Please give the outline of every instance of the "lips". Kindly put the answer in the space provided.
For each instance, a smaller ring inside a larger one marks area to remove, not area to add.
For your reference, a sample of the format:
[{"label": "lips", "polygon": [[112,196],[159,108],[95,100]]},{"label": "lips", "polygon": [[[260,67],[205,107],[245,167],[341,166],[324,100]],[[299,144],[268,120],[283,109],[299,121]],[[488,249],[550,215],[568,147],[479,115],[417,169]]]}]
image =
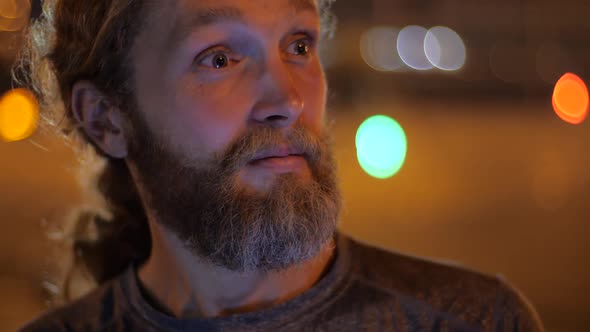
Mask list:
[{"label": "lips", "polygon": [[264,150],[256,154],[254,158],[249,163],[254,163],[263,160],[273,158],[285,158],[291,156],[303,156],[304,154],[302,150],[294,147],[284,146],[279,146],[281,147],[276,147]]}]

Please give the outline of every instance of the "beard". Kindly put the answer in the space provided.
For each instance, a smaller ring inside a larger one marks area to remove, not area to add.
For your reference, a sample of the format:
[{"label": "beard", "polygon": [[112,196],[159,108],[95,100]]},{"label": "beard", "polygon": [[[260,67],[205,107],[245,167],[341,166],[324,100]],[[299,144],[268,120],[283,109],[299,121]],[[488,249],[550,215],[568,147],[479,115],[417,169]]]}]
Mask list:
[{"label": "beard", "polygon": [[[331,147],[331,140],[325,127],[320,135],[313,134],[301,125],[294,126],[288,135],[269,126],[253,127],[233,142],[223,151],[202,160],[196,161],[172,150],[165,140],[158,139],[135,110],[131,116],[133,137],[130,138],[129,160],[134,164],[147,209],[153,214],[155,220],[178,237],[186,248],[200,258],[216,266],[239,272],[266,272],[282,270],[315,257],[333,239],[341,206],[340,192],[337,183],[335,162]],[[270,188],[265,192],[256,191],[239,181],[238,173],[261,151],[280,145],[293,146],[304,153],[312,178],[304,180],[299,175],[292,173],[276,175]]]}]

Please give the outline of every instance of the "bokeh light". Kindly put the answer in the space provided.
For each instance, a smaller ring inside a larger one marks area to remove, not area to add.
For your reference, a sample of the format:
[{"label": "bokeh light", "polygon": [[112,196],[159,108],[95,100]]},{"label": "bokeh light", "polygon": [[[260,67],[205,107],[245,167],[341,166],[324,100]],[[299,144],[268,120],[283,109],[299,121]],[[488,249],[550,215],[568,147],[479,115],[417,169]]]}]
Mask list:
[{"label": "bokeh light", "polygon": [[29,91],[25,89],[14,89],[3,95],[0,99],[0,138],[8,142],[22,140],[27,138],[34,132],[37,127],[39,117],[38,104],[34,95]]},{"label": "bokeh light", "polygon": [[31,9],[31,4],[30,0],[0,0],[0,31],[17,31],[22,29],[28,22]]},{"label": "bokeh light", "polygon": [[360,46],[361,55],[364,61],[372,68],[379,71],[397,71],[401,70],[405,67],[397,52],[397,40],[399,31],[396,27],[378,26],[365,31],[361,37]]},{"label": "bokeh light", "polygon": [[454,31],[448,27],[436,26],[427,31],[424,41],[424,51],[427,58],[434,67],[447,71],[453,71],[461,69],[464,65],[466,60],[466,47],[461,37]]},{"label": "bokeh light", "polygon": [[406,135],[401,125],[391,118],[383,115],[377,115],[369,118],[362,123],[357,132],[356,137],[357,158],[361,167],[370,175],[376,178],[385,179],[395,175],[402,167],[406,159],[407,147],[407,140]]},{"label": "bokeh light", "polygon": [[433,68],[433,66],[426,56],[424,48],[424,44],[427,32],[425,28],[420,26],[412,25],[404,28],[400,31],[397,40],[397,48],[400,58],[407,66],[417,70],[428,70]]},{"label": "bokeh light", "polygon": [[555,86],[552,99],[553,107],[557,115],[563,120],[572,124],[580,124],[586,117],[588,112],[589,102],[589,95],[588,88],[580,77],[572,73],[565,73],[558,81]]}]

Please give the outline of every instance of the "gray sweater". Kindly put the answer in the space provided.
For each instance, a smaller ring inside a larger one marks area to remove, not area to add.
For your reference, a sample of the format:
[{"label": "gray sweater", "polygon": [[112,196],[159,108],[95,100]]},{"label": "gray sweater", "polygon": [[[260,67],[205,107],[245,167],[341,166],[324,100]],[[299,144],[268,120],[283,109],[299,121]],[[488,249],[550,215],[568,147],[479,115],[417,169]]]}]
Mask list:
[{"label": "gray sweater", "polygon": [[326,275],[312,288],[295,298],[278,306],[257,312],[210,319],[179,320],[156,310],[146,301],[140,290],[134,268],[130,268],[119,277],[103,285],[81,299],[44,315],[26,326],[21,331],[206,331],[362,331],[429,332],[448,331],[481,332],[485,331],[538,332],[543,330],[534,310],[526,304],[522,297],[502,280],[459,268],[393,253],[367,246],[340,234],[337,238],[337,248],[336,257]]}]

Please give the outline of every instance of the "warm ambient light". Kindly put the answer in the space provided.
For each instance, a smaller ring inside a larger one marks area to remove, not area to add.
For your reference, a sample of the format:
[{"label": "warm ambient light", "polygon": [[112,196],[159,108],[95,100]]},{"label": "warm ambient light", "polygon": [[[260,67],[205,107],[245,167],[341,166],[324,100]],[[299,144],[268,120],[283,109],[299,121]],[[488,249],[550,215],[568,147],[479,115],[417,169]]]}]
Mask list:
[{"label": "warm ambient light", "polygon": [[22,29],[28,22],[31,8],[31,0],[0,0],[0,31],[17,31]]},{"label": "warm ambient light", "polygon": [[36,130],[39,117],[37,100],[31,92],[25,89],[15,89],[4,94],[0,100],[0,138],[8,142],[22,140],[30,136]]},{"label": "warm ambient light", "polygon": [[406,158],[407,146],[407,140],[403,129],[397,122],[389,117],[381,115],[377,115],[365,120],[358,129],[356,137],[356,144],[358,161],[362,168],[371,176],[382,179],[388,178],[396,174],[402,167]]},{"label": "warm ambient light", "polygon": [[557,115],[563,120],[572,124],[579,124],[587,117],[589,102],[589,93],[587,87],[580,77],[571,73],[567,73],[558,80],[555,86],[552,99],[553,107]]}]

